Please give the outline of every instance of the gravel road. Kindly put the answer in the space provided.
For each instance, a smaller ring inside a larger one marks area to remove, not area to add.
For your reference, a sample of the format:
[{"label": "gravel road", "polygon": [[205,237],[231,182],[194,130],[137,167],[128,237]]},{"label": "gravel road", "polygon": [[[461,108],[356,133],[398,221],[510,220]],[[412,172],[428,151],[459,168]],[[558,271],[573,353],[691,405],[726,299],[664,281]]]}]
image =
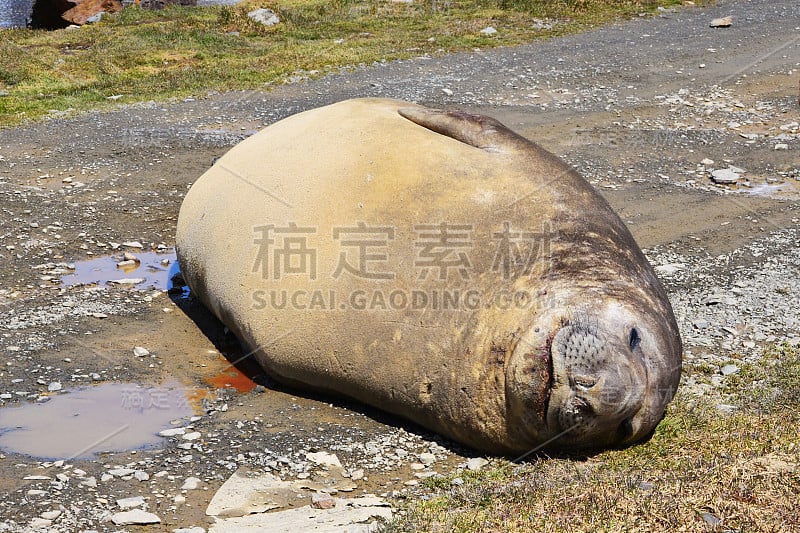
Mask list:
[{"label": "gravel road", "polygon": [[[800,286],[797,281],[800,270],[800,106],[800,5],[794,0],[719,1],[714,7],[670,10],[581,34],[525,46],[351,67],[334,76],[310,80],[301,74],[269,92],[202,93],[183,101],[126,105],[112,111],[59,117],[0,132],[0,382],[0,425],[3,411],[20,406],[44,408],[81,387],[102,383],[141,384],[150,409],[161,408],[154,395],[166,387],[184,391],[188,407],[175,415],[177,431],[155,448],[104,453],[93,460],[76,459],[83,449],[61,450],[59,429],[43,410],[32,417],[47,421],[36,438],[52,440],[61,458],[36,458],[6,450],[0,456],[0,531],[118,531],[112,519],[128,505],[156,514],[162,522],[151,531],[210,526],[204,512],[215,491],[239,468],[267,469],[282,479],[309,480],[354,496],[370,493],[389,499],[407,494],[424,476],[483,465],[470,452],[410,424],[348,402],[285,390],[246,364],[241,369],[261,385],[254,389],[230,371],[228,361],[240,356],[236,341],[194,301],[156,289],[125,285],[63,285],[59,280],[89,258],[158,252],[155,268],[170,270],[177,212],[187,187],[233,144],[272,122],[299,111],[351,97],[384,96],[492,115],[567,160],[604,194],[630,228],[666,284],[685,340],[685,389],[713,398],[721,411],[736,409],[721,391],[727,375],[737,372],[742,361],[757,361],[765,346],[781,342],[800,343]],[[337,454],[345,476],[330,476],[314,451]],[[295,486],[296,498],[286,508],[310,503],[310,489]],[[712,18],[733,15],[730,28],[709,28]],[[697,367],[713,377],[699,380]],[[139,496],[145,499],[117,503],[119,499]],[[241,390],[222,385],[239,380]]]}]

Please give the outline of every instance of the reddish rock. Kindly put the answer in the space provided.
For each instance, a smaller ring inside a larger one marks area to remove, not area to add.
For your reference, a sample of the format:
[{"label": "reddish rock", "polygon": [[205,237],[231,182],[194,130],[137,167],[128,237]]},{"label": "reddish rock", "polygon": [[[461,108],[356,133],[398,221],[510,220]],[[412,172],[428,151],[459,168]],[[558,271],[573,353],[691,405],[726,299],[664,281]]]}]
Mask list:
[{"label": "reddish rock", "polygon": [[318,509],[331,509],[336,506],[336,502],[334,498],[329,494],[325,493],[313,493],[311,499],[311,507]]},{"label": "reddish rock", "polygon": [[89,18],[101,12],[113,13],[121,10],[123,6],[121,0],[36,0],[32,7],[32,27],[48,29],[57,29],[66,27],[72,24],[82,25]]},{"label": "reddish rock", "polygon": [[71,24],[81,25],[86,23],[87,19],[101,12],[114,13],[122,10],[122,5],[121,0],[73,0],[76,6],[68,10],[61,15],[64,20]]}]

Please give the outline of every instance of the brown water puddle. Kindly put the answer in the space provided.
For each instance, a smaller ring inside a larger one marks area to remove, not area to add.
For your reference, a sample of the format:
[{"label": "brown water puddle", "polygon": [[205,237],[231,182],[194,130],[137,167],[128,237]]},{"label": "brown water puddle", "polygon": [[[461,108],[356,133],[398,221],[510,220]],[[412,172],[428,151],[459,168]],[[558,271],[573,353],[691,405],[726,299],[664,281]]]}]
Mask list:
[{"label": "brown water puddle", "polygon": [[172,277],[179,272],[175,251],[164,252],[152,252],[134,253],[135,260],[126,260],[123,254],[99,257],[74,263],[74,272],[62,276],[62,286],[101,284],[109,283],[124,286],[143,288],[151,287],[161,290],[168,290],[172,288]]},{"label": "brown water puddle", "polygon": [[218,374],[206,379],[205,381],[216,388],[233,388],[241,393],[246,393],[251,391],[258,385],[241,371],[234,366],[230,366]]},{"label": "brown water puddle", "polygon": [[186,425],[194,413],[190,403],[191,391],[174,381],[158,386],[146,387],[132,383],[109,383],[76,389],[53,397],[47,402],[0,409],[0,450],[46,459],[92,459],[98,452],[113,451],[127,451],[157,447],[166,441],[157,432],[179,425]]}]

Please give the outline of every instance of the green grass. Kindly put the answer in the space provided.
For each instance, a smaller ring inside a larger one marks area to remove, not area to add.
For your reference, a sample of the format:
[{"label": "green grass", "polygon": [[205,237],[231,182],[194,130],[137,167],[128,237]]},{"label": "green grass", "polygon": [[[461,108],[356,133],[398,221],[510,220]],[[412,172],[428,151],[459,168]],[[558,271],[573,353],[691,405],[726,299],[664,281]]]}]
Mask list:
[{"label": "green grass", "polygon": [[[460,474],[465,484],[451,488],[448,478],[428,481],[426,498],[408,498],[402,516],[387,526],[386,531],[536,532],[698,531],[800,531],[800,349],[781,346],[770,350],[758,365],[744,365],[740,373],[726,379],[726,402],[740,407],[731,415],[722,414],[714,408],[716,400],[693,396],[681,390],[650,442],[623,450],[608,451],[585,460],[564,458],[542,459],[519,465],[503,461],[486,471]],[[721,520],[713,527],[708,521]]]},{"label": "green grass", "polygon": [[[267,1],[249,0],[236,7],[194,8],[173,7],[155,12],[132,7],[81,29],[50,31],[19,29],[0,31],[0,126],[10,126],[57,111],[85,110],[139,101],[203,95],[213,90],[262,89],[285,82],[295,75],[315,77],[343,67],[428,54],[437,55],[455,51],[512,45],[560,34],[578,32],[616,19],[654,11],[656,7],[681,4],[679,0],[572,0],[550,1],[516,0],[417,0],[410,4],[383,0],[279,0]],[[282,22],[268,29],[250,20],[245,13],[257,7],[269,7],[277,12]],[[534,29],[533,18],[544,18],[556,23],[549,29]],[[499,30],[494,36],[484,36],[479,31],[490,24]]]}]

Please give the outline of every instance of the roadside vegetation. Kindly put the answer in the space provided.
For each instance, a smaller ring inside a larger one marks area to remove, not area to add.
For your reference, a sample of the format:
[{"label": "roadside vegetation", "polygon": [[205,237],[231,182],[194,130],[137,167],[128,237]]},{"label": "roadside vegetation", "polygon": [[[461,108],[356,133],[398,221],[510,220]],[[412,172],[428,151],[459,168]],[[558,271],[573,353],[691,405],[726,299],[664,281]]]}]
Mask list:
[{"label": "roadside vegetation", "polygon": [[[159,12],[132,7],[84,27],[52,31],[22,29],[0,30],[0,128],[49,115],[142,101],[206,95],[210,91],[256,89],[321,75],[340,68],[353,68],[378,61],[518,44],[557,35],[578,32],[621,18],[657,13],[658,7],[681,6],[681,0],[569,0],[551,1],[519,0],[263,0],[248,0],[236,6],[204,7],[170,7]],[[282,22],[269,28],[247,18],[248,11],[261,7],[273,9]],[[497,33],[480,31],[491,26]]]},{"label": "roadside vegetation", "polygon": [[[721,531],[754,532],[800,531],[800,448],[800,349],[784,345],[770,349],[758,365],[741,364],[741,372],[728,377],[722,396],[697,395],[698,388],[683,385],[651,441],[631,448],[605,452],[589,458],[540,458],[521,464],[499,461],[481,471],[460,474],[463,484],[452,485],[452,477],[428,480],[425,492],[407,500],[403,516],[387,527],[385,531],[477,532],[619,532],[623,531],[694,532]],[[711,370],[690,370],[686,372],[696,384],[709,380]]]}]

